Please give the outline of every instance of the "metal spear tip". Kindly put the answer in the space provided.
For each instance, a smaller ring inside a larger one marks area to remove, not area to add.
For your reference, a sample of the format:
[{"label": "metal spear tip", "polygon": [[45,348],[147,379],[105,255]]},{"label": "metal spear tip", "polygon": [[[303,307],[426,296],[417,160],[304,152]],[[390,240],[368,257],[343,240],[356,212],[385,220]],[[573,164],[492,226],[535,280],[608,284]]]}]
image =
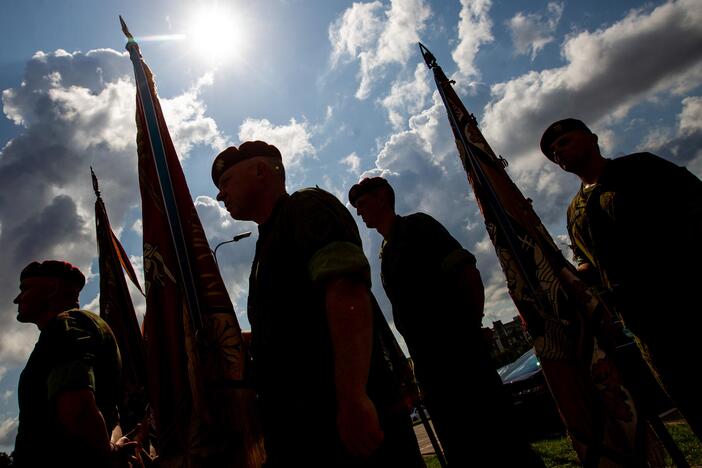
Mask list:
[{"label": "metal spear tip", "polygon": [[98,184],[98,180],[93,170],[92,166],[90,166],[91,175],[92,179],[92,182],[95,194],[99,199],[100,195],[101,197]]},{"label": "metal spear tip", "polygon": [[436,59],[426,46],[425,46],[420,42],[418,42],[419,47],[424,59],[426,64],[427,64],[428,68],[432,69],[433,67],[437,66]]},{"label": "metal spear tip", "polygon": [[125,35],[128,39],[129,41],[133,41],[134,39],[121,15],[119,15],[119,18],[122,30]]}]

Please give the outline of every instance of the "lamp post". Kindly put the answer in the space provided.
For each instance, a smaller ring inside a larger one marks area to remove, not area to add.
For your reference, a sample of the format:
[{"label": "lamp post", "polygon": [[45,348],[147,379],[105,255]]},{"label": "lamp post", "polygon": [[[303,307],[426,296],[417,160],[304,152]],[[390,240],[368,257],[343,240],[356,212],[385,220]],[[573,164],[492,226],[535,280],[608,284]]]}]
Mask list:
[{"label": "lamp post", "polygon": [[251,231],[247,231],[236,235],[231,239],[226,241],[224,241],[218,244],[213,251],[214,259],[218,267],[217,254],[217,249],[221,246],[228,243],[237,242],[242,239],[249,237],[252,234]]}]

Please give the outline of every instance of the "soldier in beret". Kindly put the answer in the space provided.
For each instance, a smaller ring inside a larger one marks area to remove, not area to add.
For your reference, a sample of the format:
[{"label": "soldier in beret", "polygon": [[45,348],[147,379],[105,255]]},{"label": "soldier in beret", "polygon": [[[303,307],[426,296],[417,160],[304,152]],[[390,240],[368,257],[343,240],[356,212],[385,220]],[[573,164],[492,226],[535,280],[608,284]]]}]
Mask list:
[{"label": "soldier in beret", "polygon": [[349,212],[334,196],[318,188],[306,188],[288,195],[285,185],[285,173],[281,155],[276,147],[261,141],[251,141],[223,150],[213,161],[212,178],[219,191],[217,196],[234,219],[255,221],[258,225],[259,235],[249,281],[248,316],[252,329],[252,352],[256,385],[260,400],[268,468],[297,466],[303,457],[305,466],[322,467],[424,467],[406,408],[400,407],[379,322],[380,312],[370,291],[370,272],[356,225]]},{"label": "soldier in beret", "polygon": [[613,159],[603,158],[598,143],[598,137],[580,120],[569,118],[552,123],[544,132],[540,144],[541,151],[550,160],[581,179],[580,188],[570,203],[567,214],[567,226],[575,259],[582,277],[587,282],[602,289],[630,331],[634,333],[669,394],[688,421],[698,437],[702,439],[702,384],[685,363],[699,362],[702,355],[698,342],[698,332],[702,326],[702,302],[699,295],[702,273],[699,267],[702,262],[702,182],[686,169],[650,153],[636,153]]},{"label": "soldier in beret", "polygon": [[378,231],[384,238],[380,254],[382,283],[393,308],[394,323],[404,338],[415,365],[415,371],[424,395],[424,400],[450,466],[543,466],[542,462],[531,450],[527,442],[518,436],[511,420],[511,403],[493,364],[488,346],[482,335],[484,292],[480,274],[476,267],[476,259],[434,218],[422,212],[403,216],[396,215],[394,190],[384,177],[364,178],[349,190],[349,201],[367,226]]},{"label": "soldier in beret", "polygon": [[40,336],[20,377],[18,395],[20,414],[14,454],[14,466],[31,468],[43,466],[70,467],[86,467],[109,466],[120,461],[133,446],[124,437],[115,445],[110,442],[111,433],[117,423],[117,404],[120,393],[121,359],[115,339],[108,325],[96,315],[78,308],[78,296],[86,281],[80,270],[68,263],[54,260],[40,262],[33,262],[23,269],[20,276],[20,292],[14,301],[18,306],[17,321],[36,324],[40,331]]}]

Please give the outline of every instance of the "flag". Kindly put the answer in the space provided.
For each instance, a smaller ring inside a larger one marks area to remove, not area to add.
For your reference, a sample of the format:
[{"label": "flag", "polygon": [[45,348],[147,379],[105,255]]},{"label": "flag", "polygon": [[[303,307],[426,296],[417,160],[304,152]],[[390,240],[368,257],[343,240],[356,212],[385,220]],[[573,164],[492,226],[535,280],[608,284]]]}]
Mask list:
[{"label": "flag", "polygon": [[145,287],[147,305],[144,326],[147,354],[148,383],[158,445],[160,466],[258,467],[263,462],[262,442],[254,411],[254,392],[244,385],[246,354],[239,325],[195,208],[162,112],[151,73],[142,59],[138,45],[120,17],[123,31],[128,38],[127,49],[134,67],[137,95],[137,135],[139,178],[142,203]]},{"label": "flag", "polygon": [[141,292],[141,288],[128,256],[111,228],[105,205],[101,197],[96,176],[91,167],[91,172],[94,190],[96,195],[95,210],[96,232],[99,260],[100,286],[100,316],[108,323],[114,334],[119,347],[122,360],[122,397],[119,404],[119,421],[123,434],[135,429],[137,423],[144,421],[147,414],[146,373],[146,355],[141,332],[123,272],[126,272],[130,279]]},{"label": "flag", "polygon": [[564,258],[532,207],[506,172],[506,160],[495,155],[479,129],[475,117],[465,108],[448,79],[428,49],[420,43],[420,49],[429,68],[433,70],[435,81],[446,108],[462,164],[466,173],[507,281],[508,290],[521,316],[527,325],[546,378],[574,447],[582,463],[587,466],[621,466],[646,457],[647,444],[643,436],[648,433],[634,400],[611,356],[612,347],[607,336],[601,332],[599,325],[609,323],[612,319],[604,303],[578,279],[575,267]]}]

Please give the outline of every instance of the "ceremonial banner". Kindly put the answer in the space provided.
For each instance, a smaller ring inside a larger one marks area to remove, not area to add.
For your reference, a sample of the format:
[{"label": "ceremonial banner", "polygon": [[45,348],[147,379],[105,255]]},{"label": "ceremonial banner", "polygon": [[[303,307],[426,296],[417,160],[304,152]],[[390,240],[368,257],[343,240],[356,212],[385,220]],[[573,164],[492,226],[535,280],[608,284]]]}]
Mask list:
[{"label": "ceremonial banner", "polygon": [[147,351],[148,384],[158,442],[159,466],[258,467],[263,461],[262,442],[254,411],[254,392],[244,386],[246,355],[237,318],[204,233],[162,113],[151,73],[142,59],[138,45],[122,21],[123,32],[128,36],[127,49],[134,67],[137,90],[137,136],[140,186],[142,201],[145,282],[147,307],[144,326]]},{"label": "ceremonial banner", "polygon": [[495,155],[477,126],[477,121],[466,109],[431,53],[420,44],[425,61],[434,74],[436,83],[446,108],[462,163],[484,219],[486,227],[507,280],[509,292],[531,335],[546,378],[578,456],[585,466],[629,466],[649,457],[643,419],[639,415],[634,401],[609,353],[612,349],[605,334],[600,333],[600,324],[608,324],[612,319],[605,305],[579,280],[574,266],[565,259],[527,200],[505,171],[506,162]]},{"label": "ceremonial banner", "polygon": [[125,271],[133,283],[142,291],[128,256],[111,228],[106,209],[98,188],[98,181],[91,169],[94,190],[96,195],[95,210],[96,232],[99,260],[100,286],[100,315],[110,326],[116,338],[122,360],[122,372],[123,396],[119,405],[119,421],[123,433],[127,433],[135,428],[137,423],[144,421],[147,409],[146,380],[146,355],[141,332],[124,275]]}]

